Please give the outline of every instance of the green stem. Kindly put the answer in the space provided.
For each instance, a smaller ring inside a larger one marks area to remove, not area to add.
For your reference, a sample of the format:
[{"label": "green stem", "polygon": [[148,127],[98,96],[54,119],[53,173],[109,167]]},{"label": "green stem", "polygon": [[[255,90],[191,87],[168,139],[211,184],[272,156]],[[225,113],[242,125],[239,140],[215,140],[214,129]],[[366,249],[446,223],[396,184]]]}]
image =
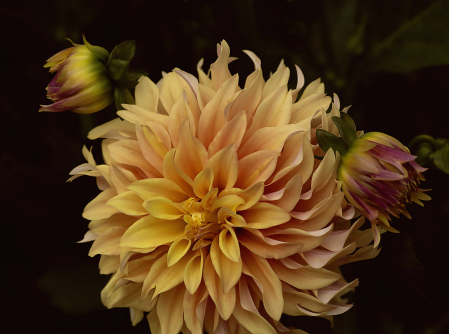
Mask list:
[{"label": "green stem", "polygon": [[429,143],[434,151],[436,148],[436,143],[435,139],[431,136],[427,135],[418,135],[410,141],[410,143],[406,146],[411,150],[412,146],[413,147],[423,143]]}]

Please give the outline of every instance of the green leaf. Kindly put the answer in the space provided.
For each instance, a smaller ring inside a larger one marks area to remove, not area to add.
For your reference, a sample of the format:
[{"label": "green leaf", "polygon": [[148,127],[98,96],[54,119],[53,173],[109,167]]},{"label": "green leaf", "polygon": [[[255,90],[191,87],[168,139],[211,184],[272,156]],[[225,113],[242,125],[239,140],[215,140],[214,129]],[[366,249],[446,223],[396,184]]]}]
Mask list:
[{"label": "green leaf", "polygon": [[138,79],[142,76],[147,76],[148,74],[144,71],[139,70],[135,69],[128,69],[123,75],[121,79],[117,81],[116,80],[116,84],[123,88],[131,89],[135,87],[138,83]]},{"label": "green leaf", "polygon": [[122,104],[134,104],[135,102],[133,97],[129,90],[124,88],[116,87],[114,93],[114,97],[117,110],[123,110]]},{"label": "green leaf", "polygon": [[127,70],[130,62],[125,60],[117,59],[112,59],[108,67],[110,76],[113,80],[117,80],[121,79],[124,74]]},{"label": "green leaf", "polygon": [[111,61],[112,60],[117,58],[117,47],[116,45],[111,53],[110,53],[108,61],[106,65],[110,65],[109,64]]},{"label": "green leaf", "polygon": [[435,166],[444,172],[448,174],[449,174],[449,152],[448,150],[444,148],[440,148],[434,153],[433,160]]},{"label": "green leaf", "polygon": [[128,40],[121,43],[117,46],[116,53],[117,53],[116,57],[119,59],[129,61],[134,57],[136,46],[136,44],[134,40]]},{"label": "green leaf", "polygon": [[351,117],[346,113],[345,112],[341,112],[340,114],[340,118],[355,131],[356,131],[356,127],[355,123]]},{"label": "green leaf", "polygon": [[415,162],[422,166],[426,163],[429,156],[433,151],[432,146],[430,143],[422,143],[419,147],[415,154],[417,157],[415,160]]},{"label": "green leaf", "polygon": [[353,141],[357,139],[357,135],[354,129],[349,125],[342,119],[336,116],[332,116],[332,120],[337,127],[344,143],[345,143],[346,147],[349,147]]},{"label": "green leaf", "polygon": [[342,142],[338,137],[333,134],[322,129],[317,129],[316,131],[316,135],[317,141],[319,145],[323,150],[325,152],[327,152],[329,148],[331,148],[335,151],[341,152],[339,153],[343,155],[346,151],[346,148]]},{"label": "green leaf", "polygon": [[104,63],[106,63],[109,57],[109,52],[105,49],[99,46],[94,46],[89,43],[86,39],[84,35],[83,36],[83,40],[85,45],[89,50],[91,52],[96,56],[101,59]]},{"label": "green leaf", "polygon": [[410,20],[403,24],[386,39],[374,47],[369,57],[371,61],[375,64],[377,68],[393,72],[406,73],[423,67],[434,66],[449,64],[449,0],[439,0],[430,5],[423,11]]}]

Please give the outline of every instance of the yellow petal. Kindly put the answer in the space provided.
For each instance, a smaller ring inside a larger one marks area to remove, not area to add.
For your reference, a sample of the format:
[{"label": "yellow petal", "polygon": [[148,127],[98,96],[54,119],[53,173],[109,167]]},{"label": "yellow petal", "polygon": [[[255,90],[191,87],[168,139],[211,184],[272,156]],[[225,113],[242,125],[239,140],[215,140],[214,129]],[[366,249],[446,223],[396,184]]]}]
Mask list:
[{"label": "yellow petal", "polygon": [[186,326],[192,334],[203,334],[203,327],[204,317],[206,309],[205,309],[207,301],[208,293],[206,288],[203,283],[196,293],[189,293],[187,290],[184,295],[183,305],[184,313],[184,319]]},{"label": "yellow petal", "polygon": [[276,330],[269,324],[269,322],[260,315],[243,309],[239,302],[237,302],[234,310],[233,315],[240,325],[241,324],[249,333],[266,334],[276,334]]},{"label": "yellow petal", "polygon": [[241,197],[240,197],[236,195],[228,195],[220,198],[215,201],[212,206],[210,210],[212,211],[219,208],[224,207],[228,208],[234,211],[235,212],[237,207],[245,202],[244,201]]},{"label": "yellow petal", "polygon": [[143,207],[153,216],[160,219],[173,220],[181,217],[183,214],[178,205],[177,205],[167,198],[163,197],[156,197],[145,200]]},{"label": "yellow petal", "polygon": [[159,90],[155,84],[146,76],[142,76],[138,79],[138,83],[135,88],[135,104],[140,107],[149,111],[153,112],[157,112],[157,108],[159,97]]},{"label": "yellow petal", "polygon": [[155,247],[178,240],[184,236],[185,223],[182,219],[168,221],[155,218],[155,217],[148,215],[148,216],[141,218],[130,227],[123,236],[121,243],[121,247],[129,247],[146,248]]},{"label": "yellow petal", "polygon": [[228,64],[229,60],[230,50],[229,46],[224,39],[219,47],[220,52],[217,59],[211,68],[211,74],[213,87],[215,91],[218,91],[221,86],[231,77],[231,75],[228,68]]},{"label": "yellow petal", "polygon": [[157,307],[157,313],[159,320],[161,328],[161,334],[178,334],[182,328],[183,322],[183,299],[185,291],[185,287],[181,284],[176,287],[165,292],[160,295],[158,300]]},{"label": "yellow petal", "polygon": [[136,125],[136,131],[137,137],[141,151],[146,160],[156,169],[162,174],[163,159],[167,153],[170,149],[170,138],[168,134],[164,128],[158,124],[153,122],[149,122],[148,125],[143,127],[137,124]]},{"label": "yellow petal", "polygon": [[108,188],[102,192],[90,202],[86,206],[82,215],[85,218],[91,220],[102,219],[107,218],[114,214],[119,212],[117,209],[107,204],[107,201],[117,195],[115,188]]},{"label": "yellow petal", "polygon": [[214,172],[212,168],[208,167],[202,171],[195,177],[193,186],[193,190],[196,196],[202,199],[205,197],[212,188],[212,186],[214,178]]},{"label": "yellow petal", "polygon": [[239,259],[235,262],[231,260],[226,256],[222,253],[218,238],[215,238],[212,244],[210,252],[210,256],[214,267],[216,272],[220,278],[221,282],[221,287],[223,294],[228,293],[237,283],[241,275],[242,271],[242,261],[240,257],[237,258]]},{"label": "yellow petal", "polygon": [[168,252],[167,255],[167,266],[169,267],[173,265],[179,261],[187,252],[190,248],[191,244],[191,240],[181,239],[180,240],[174,241],[170,247]]},{"label": "yellow petal", "polygon": [[203,278],[208,291],[212,299],[213,300],[220,315],[226,321],[231,315],[234,309],[235,305],[236,297],[236,293],[235,288],[231,288],[229,292],[223,295],[222,284],[220,278],[217,274],[212,263],[210,254],[206,259],[203,272]]},{"label": "yellow petal", "polygon": [[174,147],[179,147],[179,136],[180,128],[183,123],[187,118],[191,134],[195,135],[196,131],[195,126],[195,122],[191,111],[187,103],[181,94],[177,101],[174,105],[169,116],[169,129],[170,137]]},{"label": "yellow petal", "polygon": [[210,144],[208,150],[209,157],[211,157],[219,151],[229,145],[233,143],[236,151],[240,146],[241,142],[246,129],[246,125],[247,123],[245,113],[246,112],[242,111],[238,114],[230,121],[223,126],[216,135]]},{"label": "yellow petal", "polygon": [[127,186],[131,183],[137,181],[136,177],[129,171],[119,166],[112,164],[111,163],[110,168],[110,175],[111,181],[117,190],[118,193],[120,194],[124,192],[128,191]]},{"label": "yellow petal", "polygon": [[163,166],[163,172],[164,178],[174,181],[183,191],[186,194],[190,197],[195,197],[192,187],[193,187],[193,181],[184,173],[178,169],[176,167],[174,163],[174,158],[177,148],[172,148],[166,155],[164,159]]},{"label": "yellow petal", "polygon": [[237,262],[241,261],[240,254],[239,242],[234,231],[234,229],[228,226],[224,226],[226,227],[220,232],[219,239],[219,244],[220,248],[223,253],[228,259],[232,261]]},{"label": "yellow petal", "polygon": [[176,203],[181,203],[189,198],[176,183],[168,179],[162,178],[154,178],[152,179],[146,179],[135,182],[129,185],[128,189],[138,195],[144,200],[156,197],[164,197]]},{"label": "yellow petal", "polygon": [[249,187],[255,183],[261,181],[267,180],[272,173],[276,166],[277,157],[279,156],[279,152],[272,150],[265,150],[253,153],[252,153],[240,160],[238,164],[238,177],[236,182],[236,186],[244,189]]},{"label": "yellow petal", "polygon": [[98,254],[111,255],[119,255],[121,251],[120,242],[121,239],[126,230],[127,229],[119,226],[115,226],[117,227],[112,227],[106,231],[99,235],[92,245],[88,255],[92,257]]},{"label": "yellow petal", "polygon": [[135,138],[134,124],[127,121],[123,121],[118,117],[113,120],[96,127],[89,132],[87,137],[92,140],[99,138],[113,138],[117,139],[129,138]]},{"label": "yellow petal", "polygon": [[126,191],[121,194],[114,197],[107,202],[107,204],[115,208],[121,212],[128,215],[135,216],[139,216],[147,214],[147,213],[143,206],[143,200],[137,195],[130,191]]},{"label": "yellow petal", "polygon": [[197,290],[200,285],[202,277],[204,258],[203,251],[205,250],[201,249],[196,251],[194,256],[190,260],[185,267],[184,280],[185,285],[190,294],[194,294]]},{"label": "yellow petal", "polygon": [[117,114],[124,119],[132,123],[144,125],[148,122],[155,122],[159,124],[168,130],[168,123],[169,119],[167,115],[160,114],[155,112],[149,112],[145,109],[136,105],[130,104],[121,104],[127,110],[121,110],[117,111]]},{"label": "yellow petal", "polygon": [[332,98],[324,95],[323,93],[318,94],[312,94],[305,98],[301,97],[301,99],[296,103],[292,107],[290,123],[294,123],[302,121],[308,118],[313,116],[317,111],[325,112],[328,108],[331,102],[332,102]]},{"label": "yellow petal", "polygon": [[178,99],[181,95],[184,88],[183,80],[177,73],[171,72],[166,75],[163,79],[160,89],[160,99],[169,116],[172,109]]}]

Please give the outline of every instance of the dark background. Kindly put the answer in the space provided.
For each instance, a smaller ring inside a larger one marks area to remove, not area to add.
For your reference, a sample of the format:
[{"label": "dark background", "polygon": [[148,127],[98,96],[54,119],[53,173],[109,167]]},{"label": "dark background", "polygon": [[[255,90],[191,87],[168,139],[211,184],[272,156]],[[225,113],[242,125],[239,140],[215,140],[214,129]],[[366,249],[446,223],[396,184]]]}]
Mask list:
[{"label": "dark background", "polygon": [[[224,38],[231,46],[231,55],[241,58],[229,66],[243,78],[253,70],[252,62],[240,50],[251,50],[261,57],[265,80],[283,58],[292,71],[292,88],[297,82],[293,64],[298,64],[305,74],[306,84],[320,76],[325,83],[327,94],[338,93],[342,106],[353,105],[349,112],[360,130],[386,132],[406,144],[417,134],[448,138],[449,19],[449,1],[396,0],[388,1],[301,1],[297,0],[259,1],[241,0],[219,1],[120,1],[56,0],[50,1],[11,1],[0,4],[2,84],[0,182],[1,230],[2,313],[5,325],[14,326],[14,333],[43,330],[50,333],[149,333],[146,318],[135,328],[131,327],[128,309],[105,310],[100,301],[100,291],[109,278],[98,274],[98,258],[87,257],[90,244],[75,244],[84,236],[88,222],[81,217],[82,209],[98,192],[93,178],[85,177],[66,184],[71,169],[84,162],[81,152],[82,145],[94,146],[94,154],[100,164],[99,143],[90,141],[85,137],[90,129],[115,117],[113,107],[91,115],[79,115],[72,113],[38,113],[39,104],[47,104],[44,89],[53,76],[42,67],[46,59],[71,45],[65,38],[81,44],[83,32],[91,43],[111,50],[117,44],[130,38],[137,41],[137,52],[132,65],[148,72],[151,79],[157,83],[163,71],[170,72],[175,66],[195,75],[198,59],[205,57],[205,70],[216,58],[216,44]],[[414,205],[408,208],[414,219],[399,218],[392,223],[402,234],[385,233],[382,237],[382,251],[376,259],[348,265],[342,268],[347,279],[360,278],[360,284],[354,296],[355,306],[348,312],[335,318],[336,326],[331,330],[328,320],[316,318],[298,318],[294,320],[296,326],[311,333],[413,333],[434,334],[449,331],[448,283],[449,238],[449,175],[432,168],[424,174],[428,180],[422,187],[431,189],[432,201],[426,203],[424,208]]]}]

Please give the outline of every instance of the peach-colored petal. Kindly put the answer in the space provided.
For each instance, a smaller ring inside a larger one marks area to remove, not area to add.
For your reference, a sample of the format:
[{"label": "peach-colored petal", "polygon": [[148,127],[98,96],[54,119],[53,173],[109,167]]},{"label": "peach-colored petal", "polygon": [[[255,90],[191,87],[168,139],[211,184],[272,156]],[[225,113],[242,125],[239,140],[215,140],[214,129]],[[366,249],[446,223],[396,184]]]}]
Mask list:
[{"label": "peach-colored petal", "polygon": [[208,154],[202,143],[191,133],[187,120],[184,120],[179,130],[179,146],[176,151],[174,162],[178,169],[194,180],[197,175],[206,167],[208,159]]},{"label": "peach-colored petal", "polygon": [[133,123],[127,121],[123,121],[118,118],[113,119],[113,120],[96,127],[88,133],[88,138],[92,140],[99,138],[109,138],[118,139],[135,138],[135,134],[134,127]]},{"label": "peach-colored petal", "polygon": [[212,186],[214,178],[214,172],[212,168],[208,167],[202,171],[195,177],[193,186],[193,190],[196,196],[197,196],[202,199],[207,195],[212,188]]},{"label": "peach-colored petal", "polygon": [[144,200],[150,199],[156,197],[164,197],[170,200],[175,203],[181,203],[189,198],[175,182],[168,179],[160,178],[155,178],[149,179],[140,180],[128,185],[128,189],[130,190],[139,196]]},{"label": "peach-colored petal", "polygon": [[230,78],[220,87],[215,95],[209,103],[204,108],[199,121],[198,130],[198,139],[202,142],[206,149],[207,149],[216,135],[226,122],[224,115],[224,109],[233,96],[236,91],[238,83],[238,75],[235,75]]},{"label": "peach-colored petal", "polygon": [[243,189],[247,188],[256,183],[260,181],[266,181],[273,171],[275,169],[277,158],[280,154],[274,150],[265,150],[252,153],[239,160],[238,167],[238,177],[236,182],[236,186]]},{"label": "peach-colored petal", "polygon": [[305,98],[301,98],[297,103],[293,104],[291,114],[291,118],[290,122],[294,123],[302,121],[314,115],[318,111],[325,112],[328,108],[332,100],[331,97],[326,96],[323,94],[313,94]]},{"label": "peach-colored petal", "polygon": [[163,172],[164,178],[168,179],[176,183],[183,191],[186,194],[190,197],[196,197],[192,189],[193,181],[183,172],[176,168],[174,161],[175,153],[177,149],[173,147],[166,155],[164,159],[163,166]]},{"label": "peach-colored petal", "polygon": [[244,211],[240,212],[241,216],[245,219],[247,228],[262,229],[282,224],[290,220],[290,216],[287,212],[280,208],[276,206],[269,203],[259,202],[250,208]]},{"label": "peach-colored petal", "polygon": [[286,66],[279,66],[279,67],[275,73],[269,78],[265,84],[262,95],[262,100],[266,99],[267,98],[274,92],[280,88],[278,87],[286,86],[288,82],[290,71]]},{"label": "peach-colored petal", "polygon": [[122,104],[122,105],[126,110],[117,111],[118,115],[127,121],[135,124],[137,123],[143,125],[147,124],[149,122],[154,122],[159,124],[168,130],[168,126],[169,118],[167,115],[160,114],[153,112],[149,112],[145,109],[136,105]]},{"label": "peach-colored petal", "polygon": [[295,269],[289,269],[277,261],[273,260],[269,260],[270,265],[280,279],[285,282],[299,289],[306,290],[317,289],[322,288],[340,279],[340,275],[328,270],[321,268],[318,269],[307,266],[301,268]]},{"label": "peach-colored petal", "polygon": [[243,268],[243,272],[248,275],[253,277],[261,286],[261,291],[263,296],[264,306],[268,314],[275,320],[279,320],[281,316],[284,302],[282,294],[282,286],[277,274],[270,266],[266,259],[254,254],[246,249],[242,249],[242,256],[244,265]]},{"label": "peach-colored petal", "polygon": [[121,250],[120,247],[120,240],[127,229],[120,226],[115,226],[100,234],[94,242],[89,252],[89,256],[93,257],[98,254],[111,255],[119,255]]},{"label": "peach-colored petal", "polygon": [[235,145],[236,144],[232,143],[225,147],[218,152],[209,159],[209,165],[213,170],[214,174],[213,183],[213,187],[219,189],[219,191],[228,188],[232,188],[237,180],[238,172],[238,163],[237,154],[235,150]]},{"label": "peach-colored petal", "polygon": [[230,121],[223,126],[216,135],[209,146],[208,151],[209,157],[211,157],[219,151],[229,145],[233,143],[236,151],[239,148],[245,131],[247,122],[244,111],[243,111],[238,114]]},{"label": "peach-colored petal", "polygon": [[234,310],[233,315],[240,324],[246,328],[249,333],[272,334],[277,334],[273,327],[269,324],[267,320],[260,315],[246,310],[245,311],[238,301]]},{"label": "peach-colored petal", "polygon": [[231,260],[223,253],[219,244],[218,238],[215,238],[211,245],[210,256],[213,265],[217,274],[220,278],[221,282],[221,287],[223,294],[227,294],[237,283],[241,275],[242,271],[242,260],[239,256],[236,262]]},{"label": "peach-colored petal", "polygon": [[128,191],[127,186],[131,183],[137,181],[137,180],[133,174],[129,171],[119,166],[114,166],[116,165],[112,164],[110,166],[110,175],[111,181],[117,190],[118,194]]},{"label": "peach-colored petal", "polygon": [[158,124],[153,122],[149,122],[148,126],[144,126],[136,125],[136,132],[141,151],[146,160],[156,169],[162,174],[162,170],[163,160],[165,156],[170,149],[170,138],[168,134],[164,128]]},{"label": "peach-colored petal", "polygon": [[179,143],[180,127],[187,118],[190,129],[190,131],[194,136],[196,132],[195,120],[194,120],[192,112],[189,107],[183,96],[181,95],[173,106],[173,107],[169,116],[169,126],[168,124],[169,129],[170,137],[173,143],[173,147],[178,147]]},{"label": "peach-colored petal", "polygon": [[91,220],[102,219],[107,218],[116,213],[119,212],[117,209],[107,204],[106,202],[118,194],[114,188],[108,188],[102,192],[95,198],[87,204],[82,215],[85,218]]},{"label": "peach-colored petal", "polygon": [[143,248],[156,247],[179,239],[184,236],[185,223],[182,219],[168,221],[155,218],[155,217],[149,215],[142,218],[133,224],[126,232],[123,236],[121,243],[121,247],[134,247]]},{"label": "peach-colored petal", "polygon": [[171,72],[166,75],[163,80],[160,89],[160,100],[166,111],[170,115],[172,109],[175,104],[178,100],[182,93],[184,89],[184,85],[183,80],[178,74]]},{"label": "peach-colored petal", "polygon": [[220,51],[219,56],[216,61],[211,68],[211,77],[214,90],[218,91],[220,87],[222,87],[225,82],[231,77],[231,75],[228,68],[228,64],[230,52],[229,46],[225,40],[223,40],[220,47],[219,45],[218,47]]},{"label": "peach-colored petal", "polygon": [[226,320],[230,317],[233,311],[235,306],[236,296],[236,292],[233,286],[227,293],[223,293],[222,284],[220,278],[216,272],[213,265],[211,255],[209,255],[206,259],[204,266],[203,273],[203,279],[211,298],[212,298],[221,317]]}]

